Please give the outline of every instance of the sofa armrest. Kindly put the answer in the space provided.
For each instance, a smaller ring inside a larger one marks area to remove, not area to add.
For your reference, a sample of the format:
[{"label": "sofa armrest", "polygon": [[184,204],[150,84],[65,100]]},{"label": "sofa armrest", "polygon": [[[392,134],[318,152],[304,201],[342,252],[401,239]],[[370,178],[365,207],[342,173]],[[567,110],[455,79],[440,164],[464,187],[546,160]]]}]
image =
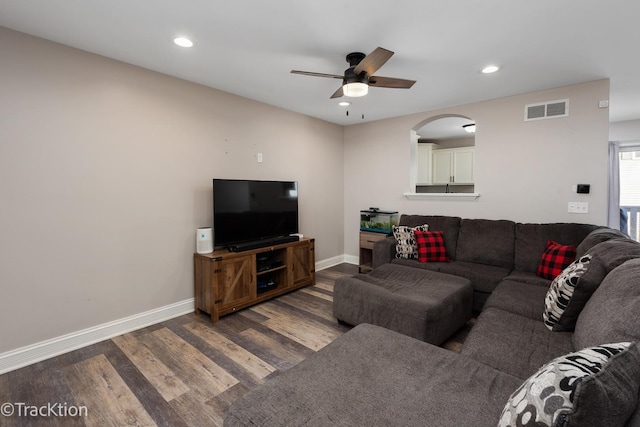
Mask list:
[{"label": "sofa armrest", "polygon": [[396,242],[394,236],[388,236],[387,238],[377,241],[373,246],[373,256],[372,263],[374,268],[386,263],[390,263],[393,258],[395,258],[396,250]]}]

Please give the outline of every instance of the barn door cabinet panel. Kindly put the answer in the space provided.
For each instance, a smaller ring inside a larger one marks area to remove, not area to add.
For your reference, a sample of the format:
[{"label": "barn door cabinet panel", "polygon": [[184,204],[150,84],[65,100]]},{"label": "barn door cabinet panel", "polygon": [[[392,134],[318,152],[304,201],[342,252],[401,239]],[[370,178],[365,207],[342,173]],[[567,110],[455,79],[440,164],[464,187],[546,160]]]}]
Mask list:
[{"label": "barn door cabinet panel", "polygon": [[208,313],[213,322],[219,321],[219,317],[250,306],[301,287],[315,284],[315,239],[302,239],[295,242],[261,248],[243,252],[230,252],[226,250],[217,250],[209,254],[194,254],[194,292],[196,313]]}]

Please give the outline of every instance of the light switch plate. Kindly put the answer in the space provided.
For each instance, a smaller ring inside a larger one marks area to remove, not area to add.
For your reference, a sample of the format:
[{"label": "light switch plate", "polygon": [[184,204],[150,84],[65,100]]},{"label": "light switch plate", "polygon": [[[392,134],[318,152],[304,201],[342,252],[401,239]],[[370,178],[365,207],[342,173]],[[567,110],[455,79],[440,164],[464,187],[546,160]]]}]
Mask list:
[{"label": "light switch plate", "polygon": [[568,205],[568,212],[571,213],[587,214],[588,212],[588,202],[569,202]]}]

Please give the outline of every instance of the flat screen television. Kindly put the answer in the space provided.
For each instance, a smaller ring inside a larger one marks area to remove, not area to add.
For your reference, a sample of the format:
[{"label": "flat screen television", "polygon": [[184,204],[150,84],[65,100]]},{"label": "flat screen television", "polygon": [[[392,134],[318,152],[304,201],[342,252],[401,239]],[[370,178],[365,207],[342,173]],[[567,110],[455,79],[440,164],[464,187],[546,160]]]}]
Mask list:
[{"label": "flat screen television", "polygon": [[213,190],[214,236],[215,246],[221,246],[228,247],[244,243],[266,241],[298,232],[298,185],[296,181],[270,181],[223,179],[213,179]]}]

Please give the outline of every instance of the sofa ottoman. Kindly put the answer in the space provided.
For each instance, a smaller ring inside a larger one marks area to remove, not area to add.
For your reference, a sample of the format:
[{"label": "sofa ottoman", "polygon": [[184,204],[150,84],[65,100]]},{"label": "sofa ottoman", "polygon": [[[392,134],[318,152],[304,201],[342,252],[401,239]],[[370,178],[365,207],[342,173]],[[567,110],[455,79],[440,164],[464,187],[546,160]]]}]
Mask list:
[{"label": "sofa ottoman", "polygon": [[337,279],[334,288],[333,312],[337,319],[352,325],[368,323],[384,327],[414,338],[437,345],[441,344],[469,321],[472,315],[473,297],[473,287],[468,279],[427,270],[392,264],[384,264],[368,274],[362,274]]}]

